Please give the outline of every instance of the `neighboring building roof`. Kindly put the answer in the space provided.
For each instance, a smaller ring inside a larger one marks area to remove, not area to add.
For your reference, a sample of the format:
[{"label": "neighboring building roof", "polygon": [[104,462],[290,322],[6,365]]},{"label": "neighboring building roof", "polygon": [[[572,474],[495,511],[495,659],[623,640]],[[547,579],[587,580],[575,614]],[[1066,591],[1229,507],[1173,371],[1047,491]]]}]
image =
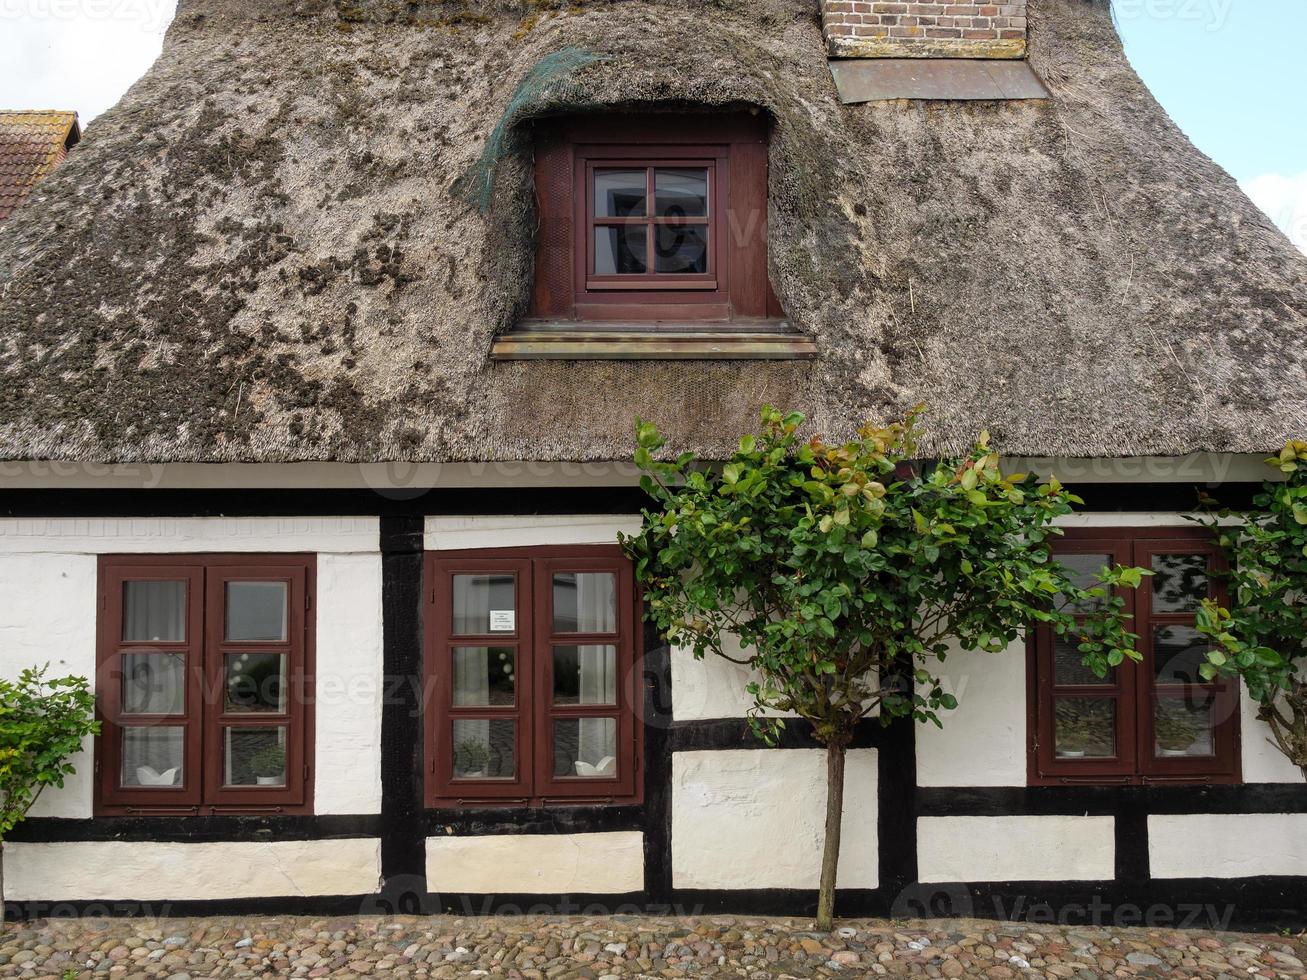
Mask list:
[{"label": "neighboring building roof", "polygon": [[36,183],[43,179],[66,157],[67,153],[80,139],[81,134],[76,112],[57,111],[0,111],[0,222],[5,221],[29,195]]},{"label": "neighboring building roof", "polygon": [[[812,0],[634,0],[588,3],[537,19],[538,3],[408,3],[403,0],[183,0],[159,61],[116,108],[96,120],[96,137],[46,182],[42,209],[23,209],[0,232],[0,456],[108,461],[598,460],[630,457],[634,417],[655,420],[680,448],[725,455],[765,401],[802,410],[831,438],[924,400],[932,407],[930,452],[956,451],[986,427],[1006,452],[1043,457],[1266,451],[1307,430],[1307,260],[1173,124],[1126,62],[1107,0],[1044,0],[1031,6],[1030,62],[1052,93],[1051,101],[839,104]],[[548,113],[684,105],[754,107],[773,116],[770,229],[772,282],[789,319],[818,344],[820,359],[801,362],[488,362],[490,343],[526,307],[533,257],[528,122]],[[483,171],[495,175],[487,212],[467,189]],[[481,155],[504,137],[499,167],[482,171]]]}]

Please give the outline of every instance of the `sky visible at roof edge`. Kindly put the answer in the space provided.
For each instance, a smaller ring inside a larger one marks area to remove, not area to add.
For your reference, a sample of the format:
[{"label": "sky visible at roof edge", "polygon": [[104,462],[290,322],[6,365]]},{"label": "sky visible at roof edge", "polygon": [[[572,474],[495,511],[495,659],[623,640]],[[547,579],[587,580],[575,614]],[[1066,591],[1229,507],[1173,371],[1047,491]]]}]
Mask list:
[{"label": "sky visible at roof edge", "polygon": [[[1307,253],[1307,60],[1301,53],[1303,0],[1114,0],[1115,16],[1131,60],[1151,90],[1195,143],[1236,177],[1259,206]],[[93,119],[116,102],[157,56],[177,0],[0,0],[0,109],[75,109],[93,134]]]}]

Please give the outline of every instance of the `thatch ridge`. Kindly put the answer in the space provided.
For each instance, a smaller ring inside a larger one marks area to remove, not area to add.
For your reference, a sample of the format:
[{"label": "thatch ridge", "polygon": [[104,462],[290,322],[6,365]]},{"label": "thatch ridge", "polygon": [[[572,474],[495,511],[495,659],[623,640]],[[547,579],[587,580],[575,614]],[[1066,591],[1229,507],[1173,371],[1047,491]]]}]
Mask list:
[{"label": "thatch ridge", "polygon": [[[934,450],[956,449],[986,426],[1008,452],[1047,456],[1178,455],[1193,451],[1260,452],[1307,428],[1307,263],[1222,171],[1190,145],[1128,67],[1103,0],[1043,0],[1031,10],[1031,60],[1056,96],[1051,103],[838,105],[824,57],[815,3],[804,0],[612,0],[541,15],[550,4],[183,0],[161,59],[42,188],[49,202],[40,215],[20,212],[0,235],[0,457],[129,461],[612,459],[629,456],[635,415],[657,420],[677,446],[720,455],[767,401],[803,409],[829,435],[924,400],[933,407]],[[774,118],[770,225],[772,281],[789,318],[821,347],[817,363],[488,362],[490,341],[522,312],[531,278],[530,119],[550,113],[673,106],[754,108]],[[568,47],[603,57],[547,85],[516,112],[485,216],[453,189],[474,168],[521,79],[544,58]]]}]

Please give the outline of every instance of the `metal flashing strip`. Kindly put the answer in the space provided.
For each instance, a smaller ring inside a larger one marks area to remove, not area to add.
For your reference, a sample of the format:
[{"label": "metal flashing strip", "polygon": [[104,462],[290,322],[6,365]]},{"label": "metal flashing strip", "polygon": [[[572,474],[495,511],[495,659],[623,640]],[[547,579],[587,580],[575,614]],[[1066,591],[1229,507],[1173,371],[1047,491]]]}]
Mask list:
[{"label": "metal flashing strip", "polygon": [[935,59],[908,58],[900,59],[851,59],[830,59],[829,63],[842,104],[850,104],[901,99],[934,100],[1018,100],[1051,98],[1049,91],[1025,60]]}]

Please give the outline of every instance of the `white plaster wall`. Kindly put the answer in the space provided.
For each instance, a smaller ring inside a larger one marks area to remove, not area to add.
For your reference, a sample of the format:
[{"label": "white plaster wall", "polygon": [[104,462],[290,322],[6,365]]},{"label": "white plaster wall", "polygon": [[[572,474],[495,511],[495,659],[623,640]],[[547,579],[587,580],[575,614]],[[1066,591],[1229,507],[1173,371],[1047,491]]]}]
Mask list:
[{"label": "white plaster wall", "polygon": [[[1194,522],[1185,514],[1174,512],[1113,512],[1109,513],[1077,513],[1055,518],[1054,525],[1065,528],[1146,528],[1195,527]],[[1231,518],[1226,523],[1234,523],[1235,519]]]},{"label": "white plaster wall", "polygon": [[[753,702],[746,690],[747,683],[760,678],[757,672],[711,653],[698,661],[689,649],[673,647],[670,656],[673,698],[673,720],[694,720],[746,717]],[[724,651],[730,656],[742,658],[746,655],[735,637],[729,637]],[[781,716],[779,712],[765,712],[769,715]]]},{"label": "white plaster wall", "polygon": [[[672,769],[672,849],[673,885],[678,888],[723,889],[754,888],[816,888],[819,882],[824,829],[826,790],[826,762],[823,750],[730,750],[674,753]],[[877,760],[875,750],[850,750],[847,756],[841,854],[836,885],[843,888],[875,888],[878,883],[877,806]]]},{"label": "white plaster wall", "polygon": [[1245,783],[1301,783],[1305,780],[1302,771],[1285,756],[1274,743],[1269,727],[1257,717],[1257,705],[1241,684],[1241,724],[1242,778]]},{"label": "white plaster wall", "polygon": [[644,891],[643,835],[637,831],[567,835],[448,836],[428,839],[426,847],[428,880],[430,891],[479,894],[545,894],[568,893],[619,894]]},{"label": "white plaster wall", "polygon": [[[49,663],[51,676],[79,675],[95,681],[97,561],[92,555],[37,553],[0,555],[0,675],[15,679],[23,668]],[[44,791],[30,812],[31,816],[77,818],[92,816],[93,772],[91,740],[87,738],[84,750],[71,760],[77,772],[66,779],[64,788]]]},{"label": "white plaster wall", "polygon": [[549,545],[617,544],[619,532],[635,535],[643,524],[639,516],[579,515],[553,515],[549,516],[507,516],[428,517],[424,526],[427,550],[443,551],[469,549],[523,547]]},{"label": "white plaster wall", "polygon": [[1202,877],[1225,878],[1267,875],[1307,875],[1307,814],[1196,814],[1158,815],[1149,815],[1149,848],[1151,873],[1154,878],[1181,878]]},{"label": "white plaster wall", "polygon": [[1023,639],[1000,653],[970,652],[954,649],[943,663],[933,662],[927,668],[941,678],[943,689],[958,698],[957,710],[939,712],[942,729],[931,723],[916,725],[918,773],[919,786],[1025,786],[1027,781],[1026,748],[1026,645]]},{"label": "white plaster wall", "polygon": [[5,894],[8,899],[33,901],[112,900],[153,901],[291,896],[354,895],[376,892],[380,877],[380,842],[375,839],[340,839],[311,841],[195,843],[118,842],[6,843],[4,851]]},{"label": "white plaster wall", "polygon": [[919,878],[922,882],[1047,881],[1107,880],[1115,877],[1114,819],[1109,816],[1078,816],[1044,815],[1036,816],[968,817],[933,817],[917,819]]},{"label": "white plaster wall", "polygon": [[[0,672],[12,678],[24,667],[50,662],[52,673],[82,675],[95,683],[97,555],[109,553],[293,552],[318,554],[317,636],[318,677],[315,728],[315,811],[320,814],[380,812],[380,718],[382,691],[381,561],[378,552],[379,518],[0,519]],[[45,817],[86,818],[92,816],[93,792],[91,740],[72,762],[77,770],[61,790],[44,791],[30,815]]]},{"label": "white plaster wall", "polygon": [[382,631],[382,567],[380,554],[318,555],[316,614],[317,618],[314,805],[315,814],[376,814],[381,808],[381,719],[383,688]]},{"label": "white plaster wall", "polygon": [[375,552],[378,548],[379,518],[372,517],[310,518],[36,518],[0,519],[0,555],[20,553],[111,554],[133,553],[312,552],[341,553]]}]

